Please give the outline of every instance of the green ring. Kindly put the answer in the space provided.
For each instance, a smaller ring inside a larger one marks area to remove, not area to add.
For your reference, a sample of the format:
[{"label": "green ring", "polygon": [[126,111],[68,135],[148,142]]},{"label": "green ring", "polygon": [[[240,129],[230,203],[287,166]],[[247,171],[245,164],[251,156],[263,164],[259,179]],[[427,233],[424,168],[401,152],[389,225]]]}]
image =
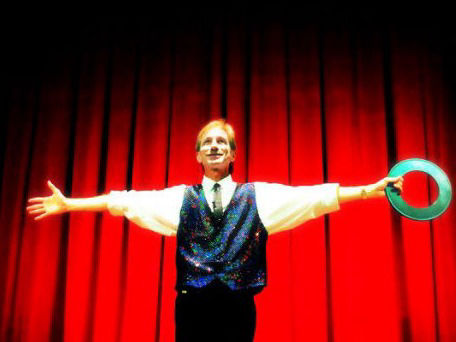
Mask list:
[{"label": "green ring", "polygon": [[387,197],[394,209],[404,216],[414,220],[422,221],[433,219],[443,214],[450,204],[452,197],[452,190],[450,182],[443,170],[433,163],[424,159],[412,158],[400,162],[391,169],[388,175],[390,177],[395,177],[402,176],[409,172],[416,171],[420,171],[425,173],[432,177],[438,185],[439,193],[438,197],[434,203],[428,207],[424,208],[417,208],[410,206],[403,200],[401,196],[391,183],[387,186],[385,190]]}]

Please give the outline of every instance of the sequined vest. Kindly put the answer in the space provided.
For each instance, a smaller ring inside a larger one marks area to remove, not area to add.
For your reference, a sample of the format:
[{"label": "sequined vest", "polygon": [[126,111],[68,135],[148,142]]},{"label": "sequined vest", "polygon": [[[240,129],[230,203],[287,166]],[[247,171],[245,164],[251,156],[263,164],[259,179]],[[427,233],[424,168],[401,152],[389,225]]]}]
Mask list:
[{"label": "sequined vest", "polygon": [[186,188],[182,207],[180,213],[180,221],[177,233],[177,249],[176,253],[177,275],[176,289],[193,288],[201,288],[206,286],[217,279],[233,290],[248,290],[258,294],[266,284],[266,243],[268,234],[258,215],[254,184],[237,184],[235,192],[221,219],[217,222],[205,198],[203,189],[201,185],[190,186]]}]

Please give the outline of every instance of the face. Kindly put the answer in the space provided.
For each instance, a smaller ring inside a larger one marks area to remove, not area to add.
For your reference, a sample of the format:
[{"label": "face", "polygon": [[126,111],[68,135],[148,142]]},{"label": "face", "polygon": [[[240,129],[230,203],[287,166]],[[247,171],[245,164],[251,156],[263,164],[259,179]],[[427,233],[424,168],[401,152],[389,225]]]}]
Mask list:
[{"label": "face", "polygon": [[235,151],[231,150],[227,133],[222,129],[217,127],[208,131],[203,137],[201,141],[200,150],[197,154],[197,161],[203,165],[204,170],[215,169],[224,170],[228,171],[230,163],[234,161],[235,157]]}]

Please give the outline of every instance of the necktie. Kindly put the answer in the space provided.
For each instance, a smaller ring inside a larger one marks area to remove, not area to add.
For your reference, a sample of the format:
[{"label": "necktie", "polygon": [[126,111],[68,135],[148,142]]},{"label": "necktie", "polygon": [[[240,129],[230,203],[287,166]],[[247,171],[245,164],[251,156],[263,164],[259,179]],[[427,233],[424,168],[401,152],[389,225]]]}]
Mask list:
[{"label": "necktie", "polygon": [[223,214],[222,202],[221,197],[221,188],[220,184],[216,183],[215,183],[213,187],[214,193],[214,199],[213,204],[214,212],[213,210],[214,215],[217,220],[220,220]]}]

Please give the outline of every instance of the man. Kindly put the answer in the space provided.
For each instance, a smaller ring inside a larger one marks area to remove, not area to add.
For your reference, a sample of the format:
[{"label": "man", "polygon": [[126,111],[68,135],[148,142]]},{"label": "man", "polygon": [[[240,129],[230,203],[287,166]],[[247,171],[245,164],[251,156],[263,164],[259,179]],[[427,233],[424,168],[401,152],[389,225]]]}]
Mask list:
[{"label": "man", "polygon": [[52,183],[47,182],[53,194],[49,196],[29,199],[32,204],[27,209],[38,220],[54,214],[78,210],[109,211],[115,215],[123,215],[139,225],[165,235],[177,235],[176,263],[177,267],[177,292],[175,316],[177,341],[253,341],[256,322],[254,298],[266,285],[266,242],[268,235],[296,227],[306,221],[339,209],[339,204],[350,201],[384,196],[384,189],[390,182],[401,192],[403,177],[385,178],[374,184],[356,187],[342,187],[337,184],[295,187],[261,182],[238,184],[232,180],[231,173],[236,154],[235,134],[231,126],[223,120],[215,120],[204,126],[198,135],[196,146],[196,159],[202,166],[204,173],[202,184],[191,186],[182,185],[159,191],[113,191],[109,194],[91,198],[79,199],[66,198]]}]

